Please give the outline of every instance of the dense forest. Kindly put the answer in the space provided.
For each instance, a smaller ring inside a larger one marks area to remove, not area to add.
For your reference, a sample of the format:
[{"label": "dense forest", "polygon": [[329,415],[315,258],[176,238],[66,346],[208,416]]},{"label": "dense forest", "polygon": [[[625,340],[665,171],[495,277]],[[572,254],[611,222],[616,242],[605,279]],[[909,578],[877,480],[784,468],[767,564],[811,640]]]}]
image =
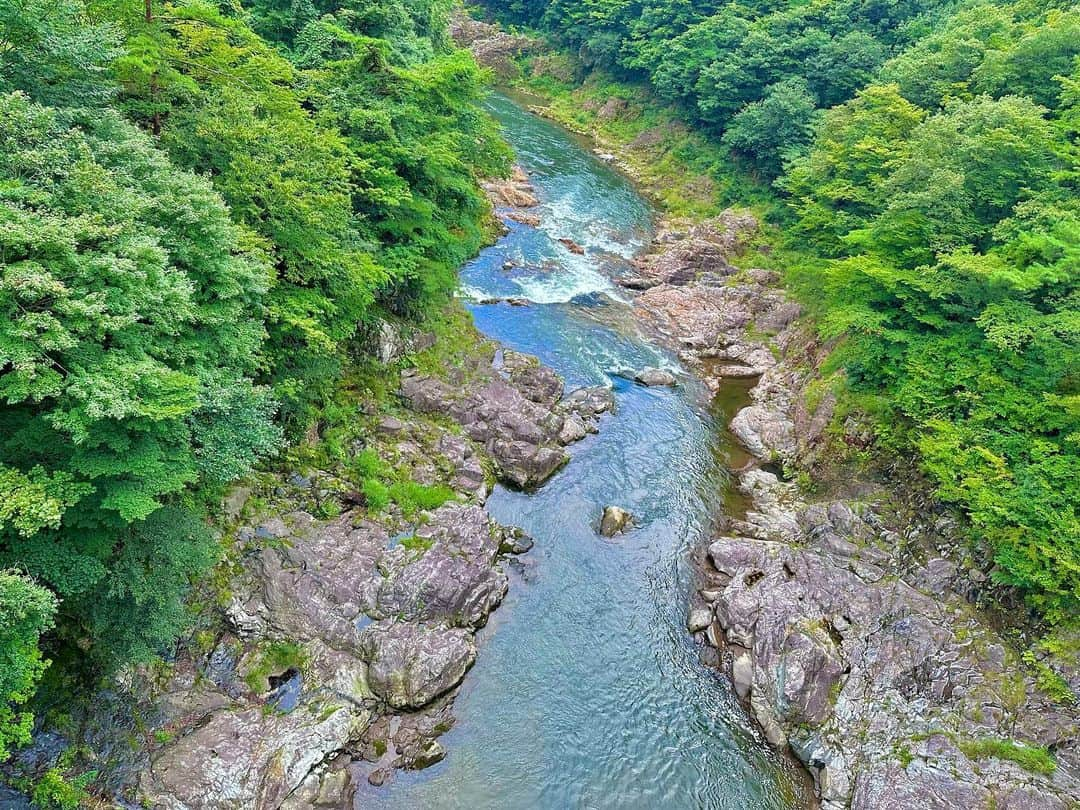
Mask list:
[{"label": "dense forest", "polygon": [[[453,293],[458,266],[484,243],[488,206],[476,180],[508,171],[510,155],[481,104],[485,75],[446,39],[451,0],[0,0],[0,544],[0,760],[30,737],[29,702],[44,672],[96,677],[161,654],[182,630],[190,585],[219,559],[221,539],[210,520],[229,484],[269,461],[319,419],[344,373],[368,351],[368,333],[383,317],[421,318]],[[776,200],[788,286],[804,300],[843,377],[845,403],[874,420],[880,453],[916,454],[941,499],[964,510],[973,544],[991,551],[994,580],[1018,589],[1044,625],[1075,625],[1080,598],[1080,9],[1050,0],[843,0],[783,3],[766,0],[488,0],[488,9],[505,24],[550,35],[584,66],[648,88]]]},{"label": "dense forest", "polygon": [[25,708],[49,656],[56,671],[97,675],[158,655],[184,626],[184,593],[218,558],[220,541],[208,520],[228,483],[242,476],[316,421],[344,369],[365,351],[365,331],[379,316],[415,316],[438,305],[454,289],[457,266],[484,241],[488,207],[476,179],[505,172],[509,156],[490,118],[479,110],[483,79],[473,60],[446,41],[448,2],[259,0],[250,4],[137,0],[24,0],[0,3],[0,569],[0,759],[28,737],[31,719]]},{"label": "dense forest", "polygon": [[821,334],[834,345],[832,366],[844,372],[847,402],[873,418],[883,454],[917,452],[940,497],[966,511],[973,541],[992,552],[994,579],[1019,588],[1044,621],[1074,623],[1080,604],[1080,209],[1077,138],[1080,133],[1080,11],[1070,3],[1034,2],[845,0],[786,4],[760,0],[728,5],[704,0],[553,0],[487,5],[505,23],[548,33],[588,69],[647,86],[728,156],[728,163],[754,175],[782,201],[787,281],[814,312]]}]

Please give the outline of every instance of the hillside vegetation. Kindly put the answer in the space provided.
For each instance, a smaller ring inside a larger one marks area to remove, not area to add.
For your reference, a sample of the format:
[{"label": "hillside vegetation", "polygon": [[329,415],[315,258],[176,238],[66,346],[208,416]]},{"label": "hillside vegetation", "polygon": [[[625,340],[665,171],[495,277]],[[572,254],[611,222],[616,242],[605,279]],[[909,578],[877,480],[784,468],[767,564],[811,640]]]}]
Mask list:
[{"label": "hillside vegetation", "polygon": [[476,178],[504,173],[509,155],[492,122],[479,108],[483,78],[470,57],[451,48],[445,37],[448,3],[387,0],[226,3],[131,0],[27,0],[0,3],[0,570],[0,755],[28,737],[27,701],[49,655],[55,677],[105,673],[163,652],[184,625],[187,588],[219,557],[219,540],[207,518],[228,485],[315,423],[348,365],[364,355],[368,327],[384,316],[419,317],[438,308],[455,285],[457,266],[483,243],[488,209]]},{"label": "hillside vegetation", "polygon": [[714,172],[725,189],[734,164],[771,189],[783,237],[789,285],[804,299],[833,350],[832,366],[844,372],[846,400],[874,419],[882,453],[917,453],[941,497],[967,512],[973,542],[991,552],[995,580],[1019,588],[1040,618],[1074,625],[1080,604],[1080,210],[1077,141],[1080,118],[1080,9],[1063,2],[900,3],[853,0],[788,4],[650,0],[489,4],[490,10],[507,24],[545,31],[584,66],[628,84],[645,84],[711,143],[726,165]]}]

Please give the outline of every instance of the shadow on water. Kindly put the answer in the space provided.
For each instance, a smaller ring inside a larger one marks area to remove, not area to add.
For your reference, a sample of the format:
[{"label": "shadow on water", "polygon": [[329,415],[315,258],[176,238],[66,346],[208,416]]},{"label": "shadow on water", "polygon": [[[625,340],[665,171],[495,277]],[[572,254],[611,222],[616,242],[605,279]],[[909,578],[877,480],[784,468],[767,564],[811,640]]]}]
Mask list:
[{"label": "shadow on water", "polygon": [[[710,534],[709,516],[722,510],[731,490],[727,472],[739,457],[714,419],[719,412],[708,407],[692,380],[676,389],[645,389],[614,374],[648,365],[677,366],[677,362],[637,336],[626,303],[608,276],[649,241],[652,211],[630,185],[559,128],[529,114],[505,98],[490,102],[542,198],[540,228],[520,225],[462,270],[463,289],[476,297],[523,296],[535,303],[526,307],[488,305],[471,307],[480,330],[511,347],[535,354],[562,374],[569,387],[602,383],[614,386],[618,408],[595,435],[574,446],[570,466],[534,494],[497,489],[487,504],[496,520],[523,527],[537,542],[515,575],[508,598],[481,634],[480,655],[456,702],[457,725],[443,739],[448,758],[423,772],[399,773],[388,786],[360,790],[357,808],[785,808],[800,806],[798,777],[765,747],[719,674],[700,665],[696,646],[683,627],[693,574],[689,551]],[[617,503],[635,514],[638,527],[611,542],[595,533],[603,506]],[[586,248],[585,256],[573,255],[557,242],[566,236]]]}]

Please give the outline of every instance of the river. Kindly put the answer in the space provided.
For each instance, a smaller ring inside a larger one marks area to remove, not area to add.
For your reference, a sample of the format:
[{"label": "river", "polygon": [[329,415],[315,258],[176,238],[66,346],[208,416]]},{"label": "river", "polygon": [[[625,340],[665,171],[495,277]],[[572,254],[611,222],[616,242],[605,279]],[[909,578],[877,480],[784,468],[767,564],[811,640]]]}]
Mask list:
[{"label": "river", "polygon": [[[694,575],[691,551],[710,535],[710,521],[730,495],[727,471],[734,449],[722,426],[741,397],[737,391],[709,403],[693,379],[683,376],[675,389],[644,388],[618,375],[650,364],[679,369],[677,361],[638,336],[625,295],[610,279],[651,239],[653,211],[630,183],[591,154],[586,143],[498,95],[489,103],[541,197],[539,228],[511,223],[512,231],[461,271],[463,292],[474,299],[527,297],[530,306],[471,305],[478,328],[504,345],[537,355],[565,378],[568,388],[601,383],[614,385],[618,407],[598,434],[574,446],[570,465],[533,494],[497,488],[487,506],[497,521],[520,526],[536,539],[535,549],[514,566],[510,594],[481,633],[479,657],[456,702],[457,725],[441,739],[449,754],[444,761],[422,772],[400,772],[388,786],[362,789],[355,802],[359,808],[732,808],[789,808],[801,805],[799,776],[759,738],[722,675],[699,664],[699,648],[683,627]],[[612,541],[599,537],[595,527],[606,504],[622,505],[637,517],[636,529]],[[577,256],[557,241],[566,236],[586,249]]]}]

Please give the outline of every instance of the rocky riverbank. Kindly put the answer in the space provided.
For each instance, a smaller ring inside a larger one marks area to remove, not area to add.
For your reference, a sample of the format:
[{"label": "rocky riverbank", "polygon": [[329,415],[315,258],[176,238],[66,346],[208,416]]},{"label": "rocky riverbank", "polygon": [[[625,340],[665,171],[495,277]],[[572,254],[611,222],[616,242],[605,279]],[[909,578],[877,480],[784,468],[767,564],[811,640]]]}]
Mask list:
[{"label": "rocky riverbank", "polygon": [[[220,620],[206,628],[160,673],[143,673],[113,697],[117,716],[109,719],[102,700],[78,744],[100,759],[118,799],[169,810],[234,807],[269,808],[344,807],[361,781],[382,785],[399,768],[424,768],[445,756],[437,738],[454,724],[452,708],[457,688],[478,655],[475,634],[507,593],[513,556],[529,551],[532,542],[517,529],[497,524],[483,508],[494,479],[519,487],[539,486],[567,461],[563,447],[597,430],[600,416],[614,406],[608,389],[581,389],[564,396],[563,381],[531,357],[485,344],[461,364],[432,375],[407,366],[402,371],[393,414],[358,403],[357,418],[370,425],[363,440],[349,447],[347,464],[377,458],[404,479],[439,495],[442,505],[364,509],[364,496],[331,470],[305,470],[233,493],[227,506],[237,515],[232,569],[222,572]],[[45,735],[15,762],[29,772],[45,768],[65,744],[54,735]],[[389,364],[430,337],[406,335],[387,326],[381,341]],[[142,725],[143,740],[126,748],[118,736]],[[347,508],[335,518],[317,519],[331,501]]]},{"label": "rocky riverbank", "polygon": [[139,784],[139,796],[160,808],[346,806],[358,780],[381,784],[398,768],[422,768],[445,755],[436,738],[451,727],[454,691],[477,656],[474,634],[508,591],[505,555],[526,552],[532,543],[517,530],[496,524],[483,509],[491,480],[485,469],[513,486],[539,486],[567,460],[562,447],[596,428],[597,417],[612,406],[608,391],[584,390],[564,398],[562,381],[532,358],[498,349],[445,377],[403,370],[398,394],[406,410],[380,419],[361,452],[374,452],[408,470],[408,478],[426,487],[447,486],[453,497],[437,508],[380,519],[354,509],[326,522],[304,510],[264,512],[239,530],[248,544],[240,572],[233,582],[222,635],[205,656],[192,655],[179,662],[162,691],[163,727],[175,738],[156,748]]},{"label": "rocky riverbank", "polygon": [[[634,302],[643,323],[716,389],[725,379],[755,377],[751,404],[737,413],[729,428],[754,459],[736,473],[738,487],[751,503],[745,515],[729,516],[724,532],[702,555],[702,586],[690,606],[689,627],[711,649],[772,745],[791,749],[813,776],[824,807],[875,810],[894,808],[1070,808],[1080,803],[1080,716],[1074,703],[1056,702],[1040,683],[1040,674],[996,627],[995,618],[974,606],[986,576],[965,563],[966,544],[956,539],[952,518],[940,506],[897,490],[898,482],[857,476],[809,495],[787,478],[821,468],[835,401],[831,395],[810,397],[823,351],[798,323],[799,307],[785,297],[773,272],[736,269],[732,261],[755,233],[754,218],[732,212],[690,228],[664,231],[624,285],[641,291]],[[857,425],[845,424],[843,441],[863,442]],[[1079,672],[1062,672],[1076,690]]]},{"label": "rocky riverbank", "polygon": [[[520,489],[540,486],[569,460],[565,447],[598,430],[601,416],[615,407],[611,390],[598,386],[565,393],[562,379],[534,358],[475,338],[453,353],[438,347],[436,336],[385,322],[372,335],[372,354],[383,368],[377,386],[391,382],[390,396],[356,392],[354,438],[333,465],[272,476],[234,491],[225,503],[229,557],[205,596],[219,602],[170,664],[131,675],[83,708],[77,731],[40,733],[35,744],[16,758],[9,776],[35,781],[68,750],[94,762],[116,801],[164,809],[349,807],[358,783],[383,784],[398,768],[422,769],[446,755],[437,738],[453,726],[453,697],[478,653],[475,634],[506,594],[516,558],[533,544],[519,529],[498,524],[485,511],[485,501],[495,480]],[[537,202],[523,172],[486,186],[499,216],[520,221]],[[399,488],[358,487],[353,470],[381,469]],[[0,797],[3,807],[31,806],[14,792]],[[306,442],[316,447],[325,439],[314,433]]]}]

